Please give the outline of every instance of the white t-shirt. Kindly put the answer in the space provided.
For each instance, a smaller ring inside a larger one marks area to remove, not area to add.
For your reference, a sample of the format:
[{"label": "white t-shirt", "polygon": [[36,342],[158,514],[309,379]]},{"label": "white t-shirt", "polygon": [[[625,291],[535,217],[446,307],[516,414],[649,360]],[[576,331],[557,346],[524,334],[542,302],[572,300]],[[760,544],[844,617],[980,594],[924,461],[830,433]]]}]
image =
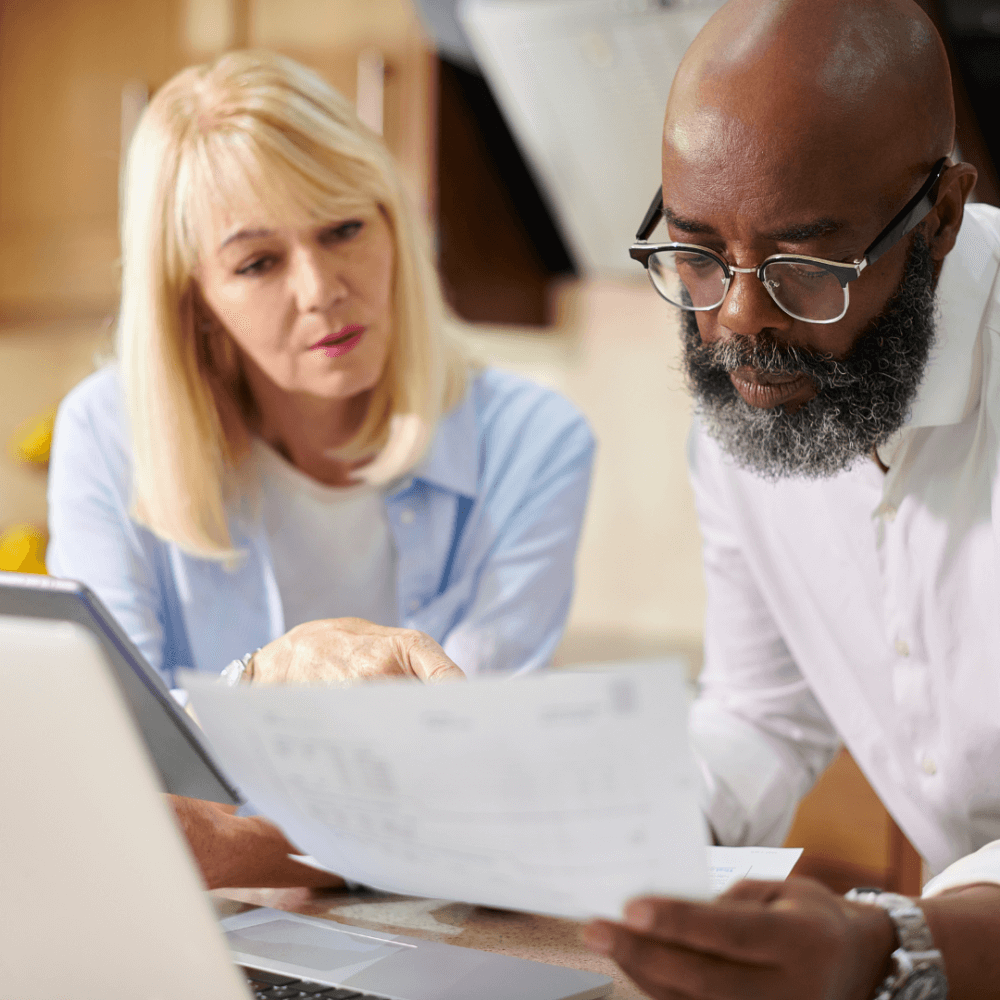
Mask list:
[{"label": "white t-shirt", "polygon": [[362,484],[345,487],[325,486],[302,472],[257,438],[252,445],[260,473],[262,512],[287,630],[306,621],[337,617],[359,617],[383,626],[398,626],[397,581],[397,556],[381,489]]}]

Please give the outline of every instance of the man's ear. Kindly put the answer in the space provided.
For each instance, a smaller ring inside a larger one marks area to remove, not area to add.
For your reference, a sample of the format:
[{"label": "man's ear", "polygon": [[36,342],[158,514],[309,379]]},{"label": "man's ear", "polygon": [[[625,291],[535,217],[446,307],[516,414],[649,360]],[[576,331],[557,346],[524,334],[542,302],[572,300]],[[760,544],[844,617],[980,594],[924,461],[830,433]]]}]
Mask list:
[{"label": "man's ear", "polygon": [[940,263],[954,247],[964,214],[964,205],[974,186],[977,178],[977,171],[971,164],[962,162],[948,167],[943,173],[939,182],[937,203],[926,219],[926,236],[934,259]]}]

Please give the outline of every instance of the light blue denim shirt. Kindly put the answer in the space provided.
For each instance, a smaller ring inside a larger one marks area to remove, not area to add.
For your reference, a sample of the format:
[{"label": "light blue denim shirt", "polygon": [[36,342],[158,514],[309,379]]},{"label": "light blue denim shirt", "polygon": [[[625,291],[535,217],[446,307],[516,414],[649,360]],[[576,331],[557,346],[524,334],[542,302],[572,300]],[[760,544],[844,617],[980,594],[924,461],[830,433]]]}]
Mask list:
[{"label": "light blue denim shirt", "polygon": [[[414,473],[387,492],[385,504],[397,551],[397,592],[400,623],[431,635],[466,672],[528,671],[546,664],[559,641],[570,605],[575,555],[589,484],[595,442],[581,414],[558,394],[492,368],[472,376],[465,399],[441,420],[428,455]],[[129,438],[116,367],[110,366],[86,378],[63,400],[57,416],[50,465],[48,570],[54,575],[80,580],[97,593],[146,657],[172,685],[174,670],[186,667],[217,672],[229,662],[283,635],[286,625],[263,525],[230,518],[233,544],[247,554],[235,569],[188,555],[131,519],[131,464]]]}]

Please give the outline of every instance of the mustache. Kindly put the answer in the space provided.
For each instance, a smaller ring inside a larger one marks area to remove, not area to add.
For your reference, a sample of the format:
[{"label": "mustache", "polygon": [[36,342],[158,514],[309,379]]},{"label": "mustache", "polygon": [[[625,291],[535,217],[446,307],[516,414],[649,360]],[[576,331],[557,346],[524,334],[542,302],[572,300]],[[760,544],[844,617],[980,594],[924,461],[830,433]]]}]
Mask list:
[{"label": "mustache", "polygon": [[726,376],[740,368],[749,368],[761,374],[780,376],[806,375],[821,389],[844,388],[853,386],[859,381],[860,373],[850,365],[850,358],[836,359],[833,355],[794,345],[783,343],[766,330],[752,337],[736,334],[712,343],[703,343],[695,330],[695,336],[690,338],[687,347],[688,364],[707,376]]}]

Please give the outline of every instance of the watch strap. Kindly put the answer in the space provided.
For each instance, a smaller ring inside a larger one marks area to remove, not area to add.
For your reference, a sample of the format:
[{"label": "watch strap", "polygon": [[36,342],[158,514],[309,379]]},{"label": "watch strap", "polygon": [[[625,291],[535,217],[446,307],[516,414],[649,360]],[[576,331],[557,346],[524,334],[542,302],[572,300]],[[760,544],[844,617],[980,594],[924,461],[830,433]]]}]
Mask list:
[{"label": "watch strap", "polygon": [[235,686],[241,682],[246,674],[251,661],[256,654],[260,649],[260,647],[251,653],[245,654],[242,658],[231,661],[220,673],[220,679],[228,686]]},{"label": "watch strap", "polygon": [[875,992],[874,1000],[944,1000],[949,994],[942,953],[936,948],[925,918],[917,900],[902,895],[869,888],[858,888],[848,891],[846,898],[884,908],[895,928],[898,946],[891,955],[892,969]]}]

